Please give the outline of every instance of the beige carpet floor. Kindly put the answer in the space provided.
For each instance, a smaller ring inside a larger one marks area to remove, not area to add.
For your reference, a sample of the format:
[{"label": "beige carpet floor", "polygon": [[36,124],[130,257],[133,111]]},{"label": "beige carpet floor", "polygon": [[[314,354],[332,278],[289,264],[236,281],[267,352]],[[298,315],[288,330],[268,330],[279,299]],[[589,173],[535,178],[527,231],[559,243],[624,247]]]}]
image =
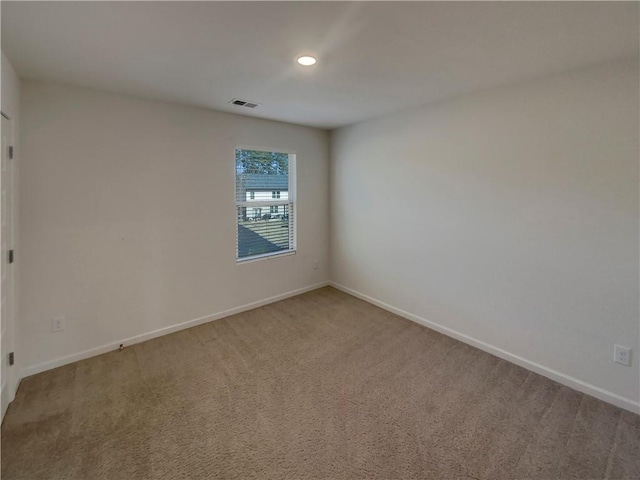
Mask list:
[{"label": "beige carpet floor", "polygon": [[357,479],[563,479],[640,478],[640,420],[638,416],[562,386],[540,376],[330,288],[323,289],[24,379],[2,425],[2,479]]}]

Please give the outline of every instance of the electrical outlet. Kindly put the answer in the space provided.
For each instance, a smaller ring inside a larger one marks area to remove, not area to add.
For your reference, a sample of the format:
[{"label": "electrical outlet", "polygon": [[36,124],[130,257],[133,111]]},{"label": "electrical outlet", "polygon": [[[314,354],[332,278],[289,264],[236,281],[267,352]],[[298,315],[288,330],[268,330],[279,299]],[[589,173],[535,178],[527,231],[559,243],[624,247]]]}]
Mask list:
[{"label": "electrical outlet", "polygon": [[632,351],[631,348],[618,345],[614,345],[614,362],[618,363],[622,365],[629,366],[631,365],[631,355]]},{"label": "electrical outlet", "polygon": [[61,316],[60,317],[56,317],[52,320],[51,327],[51,331],[55,333],[55,332],[59,332],[64,330],[65,328],[65,317]]},{"label": "electrical outlet", "polygon": [[317,259],[315,262],[314,260],[313,266],[313,270],[318,270],[319,266],[319,262]]}]

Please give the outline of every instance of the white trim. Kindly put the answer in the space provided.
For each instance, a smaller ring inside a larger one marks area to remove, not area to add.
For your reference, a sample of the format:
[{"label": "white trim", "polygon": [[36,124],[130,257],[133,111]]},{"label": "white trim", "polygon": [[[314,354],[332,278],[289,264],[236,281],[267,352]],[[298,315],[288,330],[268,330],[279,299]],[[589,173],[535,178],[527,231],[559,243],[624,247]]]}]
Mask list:
[{"label": "white trim", "polygon": [[332,281],[328,283],[335,288],[360,299],[407,319],[470,345],[562,384],[576,390],[637,414],[640,413],[640,403],[628,398],[626,398],[570,376],[531,361],[484,342],[401,309],[393,306],[340,284]]},{"label": "white trim", "polygon": [[[17,198],[18,190],[17,179],[20,150],[17,145],[17,125],[12,116],[8,115],[5,111],[1,111],[2,117],[9,122],[9,146],[13,146],[13,156],[7,159],[7,174],[9,174],[10,198],[10,208],[7,213],[9,218],[7,219],[10,224],[10,237],[8,241],[8,250],[16,249],[17,222],[18,214],[17,208],[18,203]],[[17,302],[17,263],[5,264],[7,274],[6,283],[9,290],[7,298],[9,305],[7,318],[2,320],[5,327],[4,336],[10,331],[11,335],[9,350],[16,352],[17,348],[17,326],[16,322]],[[13,366],[7,365],[2,379],[3,383],[0,387],[0,401],[1,407],[0,420],[4,419],[7,409],[15,398],[18,386],[21,378],[17,361]],[[6,356],[9,352],[3,352],[3,363],[8,361]],[[17,261],[21,260],[18,255]]]},{"label": "white trim", "polygon": [[[261,146],[244,144],[235,144],[234,149],[249,150],[253,151],[281,153],[291,155],[296,155],[297,153],[295,150],[286,148],[278,148]],[[234,160],[235,158],[235,150],[234,152]]]},{"label": "white trim", "polygon": [[2,385],[0,387],[0,397],[3,400],[0,400],[1,408],[0,417],[0,421],[3,420],[8,408],[15,398],[21,379],[22,379],[21,373],[18,369],[16,376],[15,381],[13,385],[11,383],[11,374],[8,379],[3,379]]},{"label": "white trim", "polygon": [[4,380],[0,387],[0,407],[1,405],[0,419],[4,419],[5,414],[12,399],[8,398],[10,397],[8,390],[9,384],[8,386],[8,381]]},{"label": "white trim", "polygon": [[126,339],[115,341],[105,345],[93,348],[24,368],[21,373],[23,378],[74,362],[92,357],[116,350],[122,345],[129,346],[189,328],[253,309],[329,285],[329,281],[312,285],[294,290],[217,313],[212,314],[167,327],[162,328],[146,333],[134,336]]},{"label": "white trim", "polygon": [[12,395],[11,402],[15,399],[20,383],[23,377],[22,372],[23,374],[22,370],[18,369],[15,378],[16,376],[12,391]]},{"label": "white trim", "polygon": [[256,261],[270,259],[277,257],[280,257],[294,255],[296,254],[296,250],[282,250],[280,251],[273,252],[236,259],[236,263],[237,265],[255,262]]},{"label": "white trim", "polygon": [[236,202],[236,207],[257,208],[263,208],[271,206],[285,206],[295,203],[287,199],[266,199],[264,200],[254,200],[243,202]]}]

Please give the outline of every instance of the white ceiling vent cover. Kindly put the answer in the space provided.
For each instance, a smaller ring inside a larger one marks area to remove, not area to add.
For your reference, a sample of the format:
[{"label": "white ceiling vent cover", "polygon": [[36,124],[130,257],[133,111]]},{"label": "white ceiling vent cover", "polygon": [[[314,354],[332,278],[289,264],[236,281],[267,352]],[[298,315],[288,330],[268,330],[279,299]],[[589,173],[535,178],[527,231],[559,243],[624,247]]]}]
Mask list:
[{"label": "white ceiling vent cover", "polygon": [[256,102],[253,102],[240,99],[234,98],[234,99],[228,102],[229,103],[234,105],[241,106],[249,108],[255,108],[260,105],[262,105]]}]

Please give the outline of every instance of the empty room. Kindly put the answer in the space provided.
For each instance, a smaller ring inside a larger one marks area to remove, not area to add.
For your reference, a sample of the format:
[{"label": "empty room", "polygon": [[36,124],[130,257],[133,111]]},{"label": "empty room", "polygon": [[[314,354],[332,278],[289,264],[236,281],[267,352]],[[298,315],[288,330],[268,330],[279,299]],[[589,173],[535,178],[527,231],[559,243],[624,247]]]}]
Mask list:
[{"label": "empty room", "polygon": [[2,168],[1,173],[1,476],[3,480],[249,479],[520,480],[640,479],[640,2],[324,2],[1,1]]}]

